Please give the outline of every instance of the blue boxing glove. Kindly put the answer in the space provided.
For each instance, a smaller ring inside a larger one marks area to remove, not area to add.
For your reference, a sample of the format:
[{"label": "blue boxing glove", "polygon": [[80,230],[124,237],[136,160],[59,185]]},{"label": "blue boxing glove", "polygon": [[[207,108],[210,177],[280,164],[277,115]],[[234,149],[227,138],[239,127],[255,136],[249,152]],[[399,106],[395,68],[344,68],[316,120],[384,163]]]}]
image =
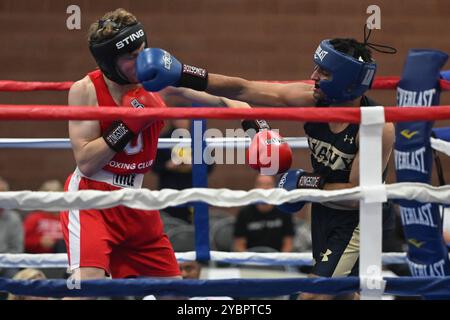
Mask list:
[{"label": "blue boxing glove", "polygon": [[[301,169],[294,170],[290,170],[282,175],[280,179],[278,184],[278,188],[282,188],[289,191],[301,188],[314,189],[323,189],[325,182],[324,177],[318,174],[309,173]],[[283,204],[277,206],[277,208],[286,213],[295,213],[302,209],[306,202],[302,201],[293,203],[287,202]]]},{"label": "blue boxing glove", "polygon": [[157,48],[145,48],[138,56],[136,63],[136,73],[139,81],[147,91],[159,91],[168,86],[184,87],[202,91],[206,90],[207,84],[208,74],[205,69],[183,64],[165,50]]},{"label": "blue boxing glove", "polygon": [[167,52],[158,48],[147,48],[140,52],[136,61],[136,73],[139,81],[147,91],[159,91],[168,86],[176,86],[180,80],[182,64],[177,59],[173,57]]},{"label": "blue boxing glove", "polygon": [[445,80],[450,81],[450,70],[444,70],[446,71],[441,71],[440,74],[441,78]]}]

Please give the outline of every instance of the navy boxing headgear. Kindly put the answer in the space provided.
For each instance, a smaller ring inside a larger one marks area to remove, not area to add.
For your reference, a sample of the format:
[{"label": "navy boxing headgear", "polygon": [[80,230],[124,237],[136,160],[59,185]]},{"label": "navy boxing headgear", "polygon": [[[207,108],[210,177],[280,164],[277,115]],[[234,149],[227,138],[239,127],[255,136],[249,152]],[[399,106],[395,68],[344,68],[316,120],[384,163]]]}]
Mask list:
[{"label": "navy boxing headgear", "polygon": [[120,71],[117,66],[117,61],[118,57],[126,53],[132,52],[138,49],[144,43],[147,48],[147,41],[145,32],[143,26],[138,22],[135,23],[125,26],[118,26],[119,32],[113,37],[105,40],[97,41],[92,39],[89,43],[89,47],[92,54],[96,61],[99,68],[107,78],[121,85],[130,84],[130,81]]},{"label": "navy boxing headgear", "polygon": [[314,61],[317,66],[331,74],[331,78],[327,80],[321,80],[319,83],[320,89],[325,93],[326,97],[327,103],[340,103],[353,100],[363,95],[370,87],[375,75],[377,66],[375,62],[364,62],[361,58],[357,59],[335,49],[329,40],[323,40],[318,47],[314,55]]}]

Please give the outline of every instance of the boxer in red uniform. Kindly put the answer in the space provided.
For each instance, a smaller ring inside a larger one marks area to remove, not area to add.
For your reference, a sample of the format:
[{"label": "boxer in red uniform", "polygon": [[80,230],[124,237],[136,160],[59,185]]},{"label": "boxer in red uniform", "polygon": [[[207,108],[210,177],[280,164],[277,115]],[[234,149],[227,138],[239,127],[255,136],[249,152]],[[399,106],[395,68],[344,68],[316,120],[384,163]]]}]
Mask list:
[{"label": "boxer in red uniform", "polygon": [[[180,273],[171,244],[163,231],[163,225],[158,211],[143,211],[120,206],[108,209],[72,210],[62,212],[61,221],[69,258],[70,268],[75,279],[98,279],[110,275],[114,278],[120,278],[141,276],[162,277],[180,277]],[[123,188],[141,188],[144,174],[150,169],[155,158],[159,134],[164,125],[161,120],[121,120],[115,121],[69,121],[69,133],[77,166],[76,171],[66,180],[65,191],[87,190],[87,189],[111,191]],[[148,45],[143,27],[132,14],[122,9],[107,13],[100,21],[93,24],[90,29],[89,46],[99,68],[77,82],[71,87],[68,99],[71,106],[125,107],[134,108],[165,107],[166,105],[158,93],[150,93],[141,88],[136,78],[134,65],[137,55]],[[173,89],[180,90],[182,96],[209,105],[228,105],[248,107],[247,105],[187,89]]]}]

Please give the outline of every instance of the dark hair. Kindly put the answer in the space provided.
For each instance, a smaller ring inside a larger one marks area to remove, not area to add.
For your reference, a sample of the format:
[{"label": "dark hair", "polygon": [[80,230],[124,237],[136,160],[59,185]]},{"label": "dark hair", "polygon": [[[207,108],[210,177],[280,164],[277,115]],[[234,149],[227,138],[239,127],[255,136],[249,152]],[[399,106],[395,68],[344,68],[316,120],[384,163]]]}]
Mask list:
[{"label": "dark hair", "polygon": [[365,62],[373,62],[372,57],[371,50],[364,44],[359,42],[354,39],[348,38],[334,38],[330,42],[336,50],[343,53],[353,57],[353,58],[357,59],[361,58]]}]

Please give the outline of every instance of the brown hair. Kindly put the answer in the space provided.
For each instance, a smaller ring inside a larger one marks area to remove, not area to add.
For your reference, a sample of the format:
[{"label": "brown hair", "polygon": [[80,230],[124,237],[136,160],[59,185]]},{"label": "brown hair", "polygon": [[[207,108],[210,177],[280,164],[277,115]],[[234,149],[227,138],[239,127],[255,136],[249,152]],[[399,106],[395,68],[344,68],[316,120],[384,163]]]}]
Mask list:
[{"label": "brown hair", "polygon": [[[28,268],[20,271],[14,275],[13,280],[37,280],[46,279],[45,275],[42,271],[35,269]],[[26,300],[26,296],[17,296],[10,293],[8,296],[7,300]]]},{"label": "brown hair", "polygon": [[91,25],[88,32],[88,41],[100,41],[112,38],[120,31],[121,27],[131,25],[137,22],[137,19],[134,15],[122,8],[117,9],[106,13],[100,20],[93,23]]}]

